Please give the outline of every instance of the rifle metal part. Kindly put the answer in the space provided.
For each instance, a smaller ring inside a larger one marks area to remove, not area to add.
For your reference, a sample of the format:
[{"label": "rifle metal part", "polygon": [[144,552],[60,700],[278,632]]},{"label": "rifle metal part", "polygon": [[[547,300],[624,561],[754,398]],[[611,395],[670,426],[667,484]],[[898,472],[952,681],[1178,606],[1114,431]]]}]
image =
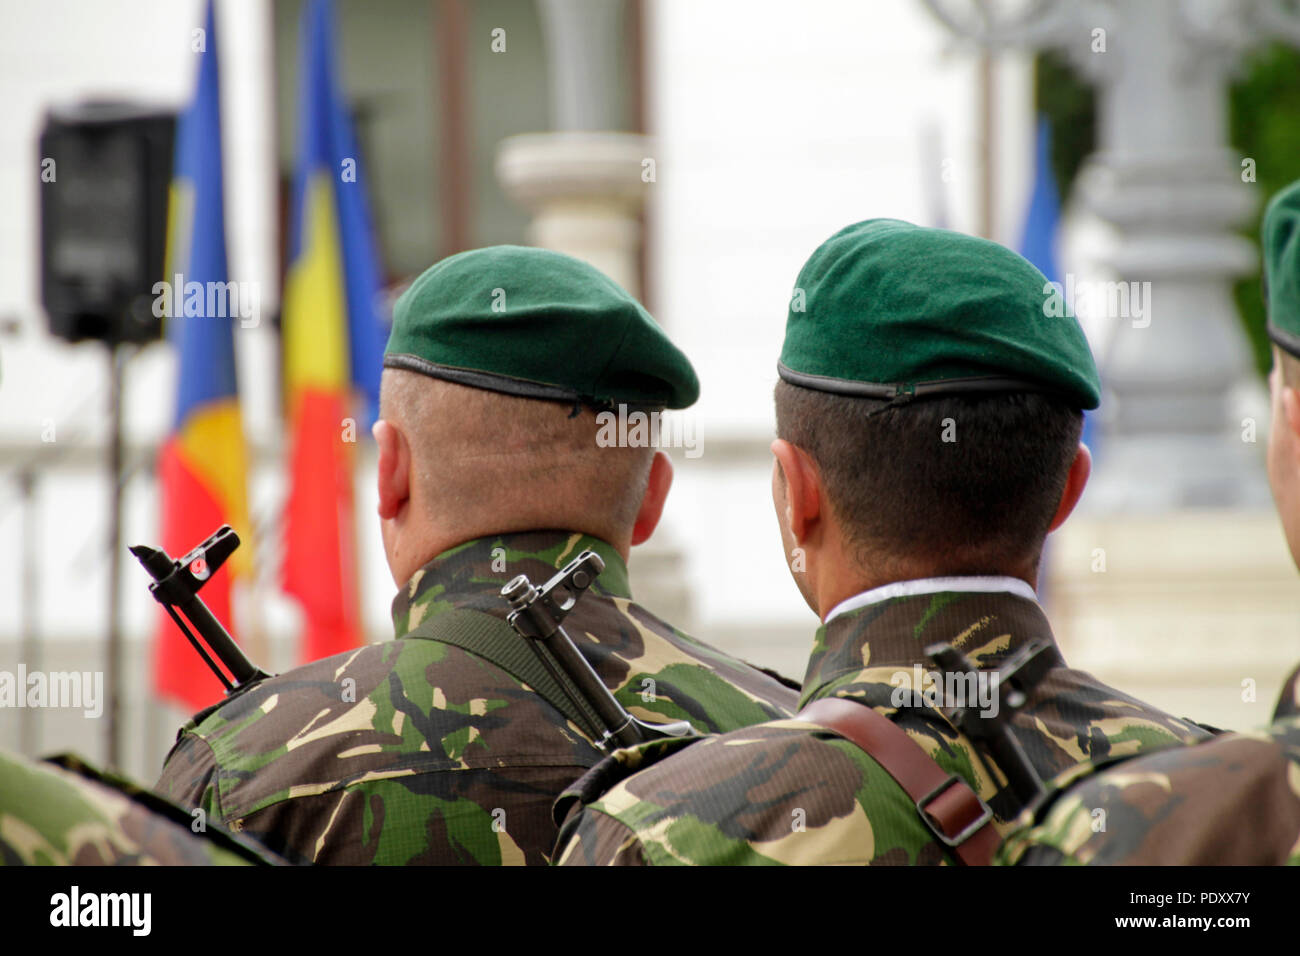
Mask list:
[{"label": "rifle metal part", "polygon": [[528,644],[580,713],[587,715],[592,726],[590,736],[597,747],[603,752],[660,738],[693,736],[695,731],[687,720],[660,724],[646,723],[633,716],[618,702],[562,627],[562,622],[604,568],[604,561],[593,551],[587,550],[580,554],[538,589],[525,575],[518,575],[502,588],[501,595],[512,607],[507,620]]},{"label": "rifle metal part", "polygon": [[[983,762],[986,751],[1007,781],[1020,810],[1026,807],[1043,793],[1043,785],[1023,749],[1012,733],[1008,724],[1010,717],[1026,704],[1030,692],[1052,665],[1055,655],[1051,643],[1034,640],[996,671],[982,672],[996,678],[997,707],[993,713],[984,716],[977,701],[944,709],[955,726],[978,745],[977,752]],[[926,648],[926,652],[941,671],[967,675],[981,674],[965,654],[948,644],[937,644]]]},{"label": "rifle metal part", "polygon": [[[230,526],[225,525],[181,559],[173,560],[165,551],[142,545],[131,546],[129,550],[154,579],[149,591],[167,611],[189,641],[230,693],[244,685],[270,676],[252,662],[198,596],[198,592],[240,544],[238,536]],[[222,663],[233,679],[227,678],[179,617],[177,610],[187,618],[207,646]]]}]

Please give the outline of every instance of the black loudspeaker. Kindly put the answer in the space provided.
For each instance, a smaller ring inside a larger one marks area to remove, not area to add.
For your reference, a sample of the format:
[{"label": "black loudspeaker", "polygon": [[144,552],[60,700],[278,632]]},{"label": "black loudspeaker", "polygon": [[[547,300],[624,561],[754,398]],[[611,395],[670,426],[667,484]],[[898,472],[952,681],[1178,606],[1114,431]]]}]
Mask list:
[{"label": "black loudspeaker", "polygon": [[168,195],[172,172],[175,115],[127,103],[92,102],[49,111],[40,137],[41,289],[52,335],[74,342],[89,339],[110,343],[147,342],[161,337],[162,320],[153,315],[153,287],[164,275]]}]

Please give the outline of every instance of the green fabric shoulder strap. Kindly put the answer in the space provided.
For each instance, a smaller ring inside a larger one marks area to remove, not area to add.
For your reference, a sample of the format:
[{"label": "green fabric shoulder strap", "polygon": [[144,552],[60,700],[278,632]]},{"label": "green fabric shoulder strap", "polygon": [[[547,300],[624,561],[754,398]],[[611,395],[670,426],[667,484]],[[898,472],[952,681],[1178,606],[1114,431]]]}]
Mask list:
[{"label": "green fabric shoulder strap", "polygon": [[408,633],[404,637],[431,640],[458,647],[498,667],[532,689],[575,725],[591,740],[597,739],[592,719],[578,708],[557,678],[549,672],[537,653],[546,649],[530,647],[528,639],[519,634],[506,622],[486,612],[458,608],[438,613]]}]

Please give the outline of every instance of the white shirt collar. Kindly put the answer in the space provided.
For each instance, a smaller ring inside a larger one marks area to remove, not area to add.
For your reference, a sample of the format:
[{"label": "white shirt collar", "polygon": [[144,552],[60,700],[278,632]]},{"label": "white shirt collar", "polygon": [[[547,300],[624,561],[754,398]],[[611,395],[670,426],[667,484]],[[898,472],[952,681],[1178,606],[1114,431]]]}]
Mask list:
[{"label": "white shirt collar", "polygon": [[837,604],[826,617],[824,623],[828,623],[837,616],[857,610],[878,602],[900,597],[945,592],[1006,592],[1037,602],[1037,597],[1032,587],[1022,579],[1006,576],[950,576],[918,579],[896,582],[862,592]]}]

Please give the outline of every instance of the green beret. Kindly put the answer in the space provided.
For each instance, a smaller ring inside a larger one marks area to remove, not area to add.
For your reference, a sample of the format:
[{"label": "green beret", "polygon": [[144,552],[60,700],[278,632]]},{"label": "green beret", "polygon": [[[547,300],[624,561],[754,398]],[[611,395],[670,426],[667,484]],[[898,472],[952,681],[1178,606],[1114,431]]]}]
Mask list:
[{"label": "green beret", "polygon": [[544,249],[504,245],[463,252],[436,263],[417,278],[395,304],[391,334],[385,352],[384,367],[409,370],[464,385],[525,397],[604,407],[618,403],[682,409],[697,401],[699,386],[693,366],[634,297],[594,267],[566,255]]},{"label": "green beret", "polygon": [[1264,216],[1261,239],[1265,266],[1265,288],[1268,316],[1267,332],[1271,340],[1293,356],[1300,357],[1300,227],[1300,180],[1280,191],[1270,202]]},{"label": "green beret", "polygon": [[1101,400],[1098,373],[1083,331],[1064,303],[1058,289],[1027,261],[993,241],[889,219],[874,219],[844,228],[818,248],[801,270],[792,297],[778,373],[785,381],[811,389],[901,403],[925,395],[987,391],[1038,391],[1056,395],[1081,409],[1095,409]]}]

